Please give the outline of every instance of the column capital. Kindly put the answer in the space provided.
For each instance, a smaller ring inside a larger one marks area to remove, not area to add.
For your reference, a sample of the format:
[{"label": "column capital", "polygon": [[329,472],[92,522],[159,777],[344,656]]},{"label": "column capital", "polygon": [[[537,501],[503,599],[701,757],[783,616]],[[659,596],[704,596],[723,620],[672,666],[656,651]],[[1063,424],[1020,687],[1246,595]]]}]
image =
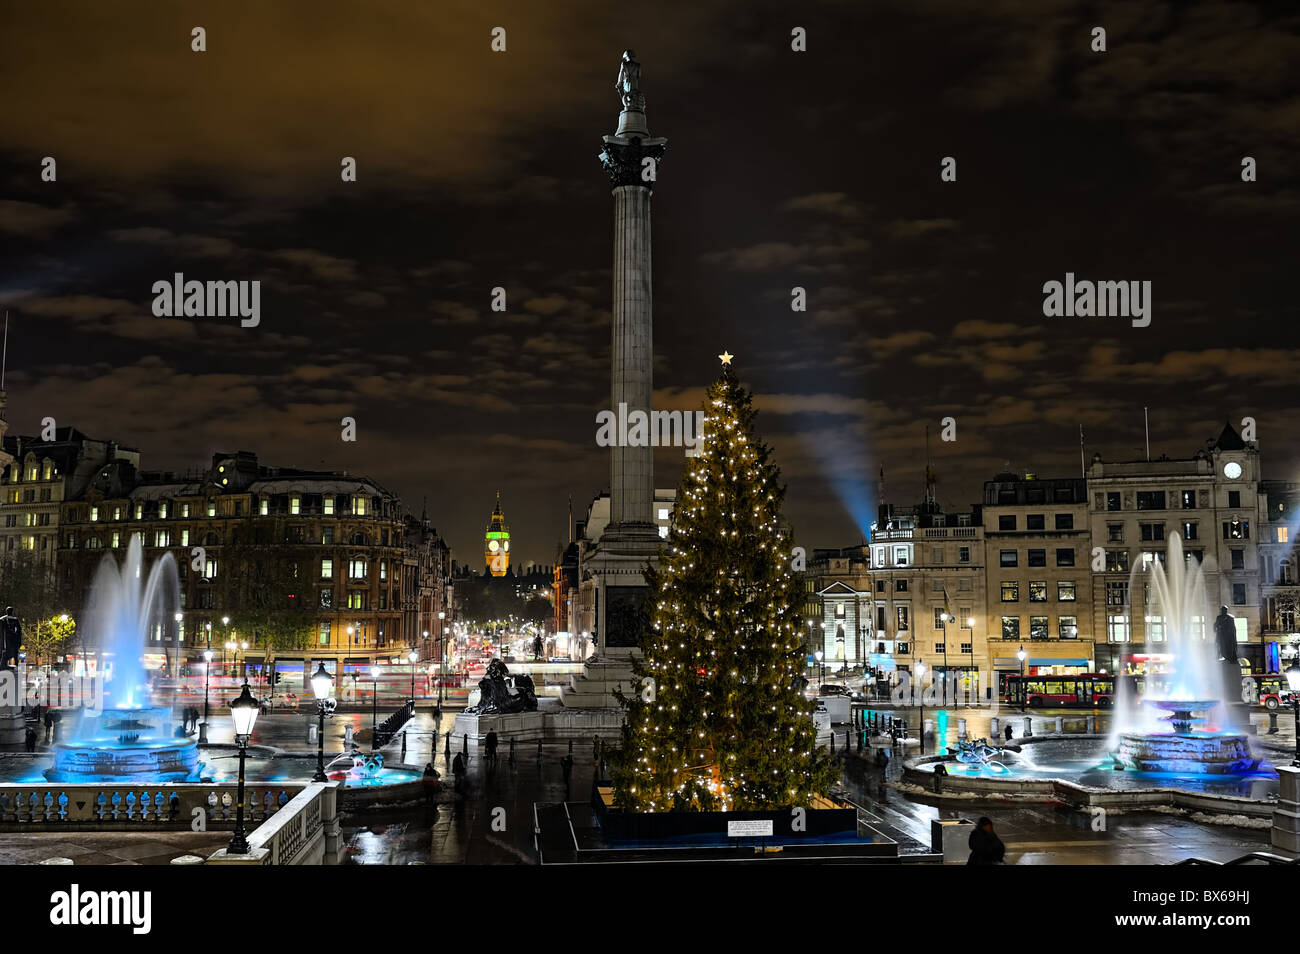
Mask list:
[{"label": "column capital", "polygon": [[604,136],[604,150],[598,155],[602,165],[608,175],[614,188],[631,185],[641,186],[652,192],[655,184],[654,179],[645,179],[643,173],[643,160],[648,157],[655,160],[656,173],[666,149],[667,140],[661,137],[643,139],[627,137]]}]

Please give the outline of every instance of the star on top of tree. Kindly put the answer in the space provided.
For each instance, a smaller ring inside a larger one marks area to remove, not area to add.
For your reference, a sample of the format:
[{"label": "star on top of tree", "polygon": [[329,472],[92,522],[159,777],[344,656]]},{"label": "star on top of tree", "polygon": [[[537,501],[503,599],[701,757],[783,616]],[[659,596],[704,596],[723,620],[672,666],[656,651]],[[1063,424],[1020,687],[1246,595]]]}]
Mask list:
[{"label": "star on top of tree", "polygon": [[725,350],[723,353],[718,355],[718,356],[723,366],[730,366],[732,360],[734,356]]}]

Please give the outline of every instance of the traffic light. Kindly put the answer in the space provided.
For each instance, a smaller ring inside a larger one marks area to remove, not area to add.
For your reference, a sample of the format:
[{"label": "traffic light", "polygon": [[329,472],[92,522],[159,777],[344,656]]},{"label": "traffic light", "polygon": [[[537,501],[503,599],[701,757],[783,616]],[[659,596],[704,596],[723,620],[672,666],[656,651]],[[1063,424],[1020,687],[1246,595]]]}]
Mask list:
[{"label": "traffic light", "polygon": [[283,674],[279,672],[276,672],[273,677],[273,684],[278,685],[282,678]]}]

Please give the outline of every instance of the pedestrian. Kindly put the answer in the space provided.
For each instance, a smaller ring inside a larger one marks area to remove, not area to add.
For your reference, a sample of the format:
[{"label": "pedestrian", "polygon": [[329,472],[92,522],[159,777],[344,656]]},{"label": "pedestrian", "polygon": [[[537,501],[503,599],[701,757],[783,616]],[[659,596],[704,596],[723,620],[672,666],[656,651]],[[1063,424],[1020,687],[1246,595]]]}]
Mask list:
[{"label": "pedestrian", "polygon": [[567,790],[570,782],[574,761],[572,757],[566,754],[561,760],[561,766]]},{"label": "pedestrian", "polygon": [[495,761],[496,753],[498,745],[498,737],[494,730],[490,730],[486,737],[486,756],[489,761]]},{"label": "pedestrian", "polygon": [[427,807],[435,804],[440,788],[440,776],[430,761],[425,765],[422,781]]},{"label": "pedestrian", "polygon": [[53,723],[53,716],[51,711],[47,708],[43,717],[43,723],[45,731],[45,740],[47,743],[50,739]]},{"label": "pedestrian", "polygon": [[995,832],[992,821],[987,817],[980,817],[975,829],[970,835],[968,843],[971,851],[968,861],[968,865],[995,865],[1003,863],[1005,848],[1004,844]]},{"label": "pedestrian", "polygon": [[466,773],[466,767],[463,753],[458,752],[453,760],[452,768],[455,780],[454,785],[455,791],[459,793],[463,791]]},{"label": "pedestrian", "polygon": [[1004,730],[1004,737],[1006,741],[1012,740],[1013,736],[1013,731],[1012,727],[1009,723]]},{"label": "pedestrian", "polygon": [[36,749],[37,737],[36,728],[32,725],[27,725],[25,733],[25,750],[29,753],[34,753]]}]

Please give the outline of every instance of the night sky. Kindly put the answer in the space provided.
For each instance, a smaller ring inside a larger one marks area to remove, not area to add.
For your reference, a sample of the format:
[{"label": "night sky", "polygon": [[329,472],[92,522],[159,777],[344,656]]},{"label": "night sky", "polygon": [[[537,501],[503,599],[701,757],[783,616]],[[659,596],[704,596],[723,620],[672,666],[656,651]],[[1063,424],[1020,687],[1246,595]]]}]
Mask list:
[{"label": "night sky", "polygon": [[[1076,476],[1079,433],[1109,460],[1142,456],[1144,405],[1150,408],[1152,455],[1189,456],[1229,420],[1256,417],[1266,476],[1300,480],[1295,223],[1300,212],[1300,14],[1292,4],[921,0],[783,3],[440,2],[8,4],[0,15],[0,298],[11,313],[7,377],[10,433],[36,433],[42,417],[142,449],[145,469],[206,467],[213,451],[255,450],[264,463],[365,472],[429,515],[460,559],[475,560],[498,488],[520,559],[551,563],[566,532],[568,495],[578,515],[608,482],[607,452],[595,446],[595,413],[608,405],[612,196],[596,157],[620,110],[614,83],[623,48],[638,53],[651,133],[669,138],[654,202],[656,407],[697,408],[725,348],[758,401],[758,425],[789,485],[785,514],[806,547],[858,543],[875,506],[877,469],[884,463],[889,499],[906,505],[921,495],[927,423],[943,504],[967,507],[997,470]],[[155,319],[150,286],[178,271],[193,279],[262,281],[262,324],[246,330],[235,319]],[[1043,283],[1080,278],[1153,282],[1153,322],[1043,317]],[[659,451],[656,486],[675,486],[682,452]],[[340,182],[341,157],[357,158],[359,182]],[[808,312],[790,311],[790,288],[807,288]],[[956,157],[958,181],[940,182],[941,157]],[[340,441],[342,416],[356,417],[359,441]],[[957,418],[957,442],[937,440],[943,417]],[[40,160],[56,157],[58,182],[40,182]],[[492,287],[507,288],[508,312],[489,310]],[[191,27],[206,27],[208,52],[191,52]],[[1241,181],[1242,156],[1258,161],[1258,182]],[[1092,52],[1092,27],[1106,28],[1108,52]],[[807,29],[808,52],[790,51],[795,26]],[[507,29],[507,52],[490,50],[494,26]]]}]

